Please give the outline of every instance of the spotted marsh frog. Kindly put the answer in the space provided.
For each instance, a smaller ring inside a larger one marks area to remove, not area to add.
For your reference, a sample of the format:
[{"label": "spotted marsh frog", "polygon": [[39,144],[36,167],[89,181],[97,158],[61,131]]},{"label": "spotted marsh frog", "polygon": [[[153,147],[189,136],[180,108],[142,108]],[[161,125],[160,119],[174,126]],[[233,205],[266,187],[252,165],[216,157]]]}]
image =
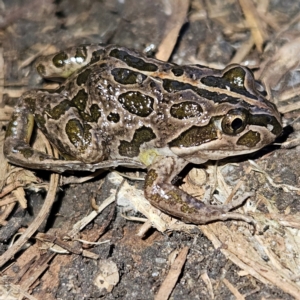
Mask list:
[{"label": "spotted marsh frog", "polygon": [[[40,59],[37,64],[37,71],[46,78],[67,78],[57,90],[35,90],[27,92],[21,96],[7,129],[4,151],[6,156],[11,163],[28,168],[50,170],[55,172],[74,171],[93,171],[100,168],[123,166],[148,169],[145,185],[145,197],[156,207],[187,222],[201,224],[216,220],[235,219],[246,219],[240,215],[228,212],[235,205],[225,205],[219,206],[207,205],[171,184],[172,179],[189,163],[201,164],[207,161],[253,152],[272,142],[282,131],[280,116],[274,104],[265,99],[261,87],[255,80],[250,70],[240,65],[231,65],[221,71],[198,65],[181,66],[146,57],[139,53],[122,47],[95,45],[83,45]],[[54,146],[58,149],[63,159],[57,159],[31,148],[30,141],[34,122]]]}]

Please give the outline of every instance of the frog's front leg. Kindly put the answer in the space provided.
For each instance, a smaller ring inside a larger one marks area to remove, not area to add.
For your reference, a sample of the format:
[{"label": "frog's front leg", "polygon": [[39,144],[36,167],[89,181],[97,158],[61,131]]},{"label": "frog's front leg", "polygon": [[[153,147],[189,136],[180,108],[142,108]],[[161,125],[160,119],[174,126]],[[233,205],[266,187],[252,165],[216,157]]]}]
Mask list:
[{"label": "frog's front leg", "polygon": [[183,159],[174,157],[162,157],[149,167],[148,173],[145,182],[145,196],[150,202],[154,206],[162,211],[171,215],[177,217],[183,221],[198,224],[205,224],[209,222],[220,220],[234,219],[243,220],[249,223],[255,223],[255,221],[250,217],[237,213],[229,213],[230,210],[240,205],[245,199],[249,197],[249,194],[245,197],[234,204],[214,206],[216,205],[207,205],[171,184],[172,179],[189,163]]}]

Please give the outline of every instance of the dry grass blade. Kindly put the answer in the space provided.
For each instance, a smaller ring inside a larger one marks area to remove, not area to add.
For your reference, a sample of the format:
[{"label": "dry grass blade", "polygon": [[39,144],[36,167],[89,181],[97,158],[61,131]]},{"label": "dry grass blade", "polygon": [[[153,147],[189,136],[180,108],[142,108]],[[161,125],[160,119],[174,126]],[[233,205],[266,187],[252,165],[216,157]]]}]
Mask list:
[{"label": "dry grass blade", "polygon": [[229,64],[241,63],[249,53],[253,47],[254,45],[254,40],[252,36],[249,39],[243,43],[237,50],[234,56],[231,60]]},{"label": "dry grass blade", "polygon": [[238,300],[244,300],[245,298],[244,296],[240,294],[236,288],[225,278],[224,277],[223,282],[236,298]]},{"label": "dry grass blade", "polygon": [[97,211],[92,211],[89,215],[85,217],[75,224],[74,224],[73,228],[68,234],[69,237],[73,238],[88,224],[93,220],[108,206],[115,201],[115,194],[113,194],[108,197],[108,198],[104,200],[100,206],[99,206]]},{"label": "dry grass blade", "polygon": [[[279,98],[278,96],[279,101],[285,101],[297,96],[300,94],[300,87],[298,86],[293,86],[293,87],[285,89],[280,93]],[[281,107],[278,109],[286,109],[287,111],[287,108]],[[287,107],[289,106],[284,106]],[[288,111],[290,111],[289,109]],[[299,106],[299,103],[298,104]]]},{"label": "dry grass blade", "polygon": [[0,194],[0,198],[1,198],[12,192],[14,190],[19,187],[25,186],[26,184],[27,183],[15,182],[17,183],[12,183],[8,185],[3,188]]},{"label": "dry grass blade", "polygon": [[213,299],[215,298],[213,288],[212,283],[207,273],[208,272],[204,272],[201,276],[201,278],[205,284],[209,293],[209,294],[212,300]]},{"label": "dry grass blade", "polygon": [[23,188],[21,187],[19,188],[18,188],[12,192],[13,196],[17,199],[19,203],[22,208],[22,209],[26,209],[27,207],[27,201],[25,197],[25,192]]},{"label": "dry grass blade", "polygon": [[[11,195],[7,195],[5,198],[0,200],[0,207],[5,206],[9,204],[17,202],[17,200],[15,196]],[[1,217],[0,220],[2,219]],[[2,215],[1,216],[2,218]]]},{"label": "dry grass blade", "polygon": [[272,220],[276,220],[277,222],[283,226],[287,227],[291,227],[299,230],[300,228],[300,216],[299,214],[291,215],[283,215],[279,213],[272,213],[267,216]]},{"label": "dry grass blade", "polygon": [[239,0],[240,5],[242,9],[251,32],[255,44],[259,52],[262,52],[265,39],[267,35],[263,27],[263,25],[256,10],[256,8],[252,0]]},{"label": "dry grass blade", "polygon": [[76,184],[80,184],[95,178],[99,176],[101,174],[105,172],[106,172],[106,170],[100,169],[87,176],[82,177],[84,176],[79,177],[75,176],[62,176],[61,179],[61,183],[60,185]]},{"label": "dry grass blade", "polygon": [[188,247],[184,247],[180,252],[178,256],[172,265],[168,274],[161,286],[155,298],[155,300],[163,300],[168,299],[173,289],[177,282],[179,275],[181,274],[182,268],[187,258],[187,256],[189,249]]},{"label": "dry grass blade", "polygon": [[165,35],[161,42],[156,54],[156,58],[165,61],[167,61],[172,53],[181,29],[186,20],[188,10],[190,3],[186,0],[174,0],[169,2],[166,1],[164,2],[171,6],[168,8],[170,12],[168,13],[169,17],[167,19],[167,23],[165,27]]},{"label": "dry grass blade", "polygon": [[282,77],[289,71],[295,68],[299,64],[300,58],[300,37],[298,37],[288,42],[278,49],[273,57],[271,57],[262,73],[260,77],[268,88],[268,86],[274,87],[278,84]]},{"label": "dry grass blade", "polygon": [[[286,105],[279,107],[279,109],[278,109],[280,113],[284,114],[300,109],[300,102],[295,102],[297,103],[294,103]],[[299,93],[296,94],[299,95]]]},{"label": "dry grass blade", "polygon": [[[51,174],[48,192],[45,200],[43,205],[36,218],[32,223],[25,231],[15,244],[0,257],[0,268],[14,256],[27,241],[37,230],[45,219],[49,215],[50,211],[55,199],[59,178],[59,174]],[[52,149],[48,141],[47,143],[45,143],[48,153],[52,153]],[[58,154],[56,150],[55,155],[58,158]]]}]

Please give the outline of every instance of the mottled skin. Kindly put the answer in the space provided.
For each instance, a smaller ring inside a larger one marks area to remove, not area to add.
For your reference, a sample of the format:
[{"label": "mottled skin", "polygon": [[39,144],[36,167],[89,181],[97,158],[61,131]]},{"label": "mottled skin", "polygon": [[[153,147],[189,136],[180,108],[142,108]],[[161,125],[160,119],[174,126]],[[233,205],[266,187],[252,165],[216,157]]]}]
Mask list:
[{"label": "mottled skin", "polygon": [[[13,163],[29,168],[50,170],[60,172],[72,170],[93,171],[100,168],[115,167],[121,165],[136,168],[149,168],[145,184],[145,196],[155,206],[168,213],[188,222],[199,224],[231,218],[249,220],[235,213],[227,213],[234,205],[220,207],[206,205],[171,184],[171,180],[190,162],[201,164],[209,160],[253,152],[272,142],[282,131],[280,116],[275,106],[266,100],[256,87],[259,87],[249,69],[236,65],[230,66],[223,70],[215,70],[200,66],[180,66],[145,57],[139,53],[121,47],[111,46],[91,45],[72,48],[65,51],[39,60],[36,66],[41,75],[47,78],[67,78],[56,91],[34,90],[22,95],[8,127],[4,150],[6,157]],[[40,128],[52,144],[56,146],[65,160],[55,159],[44,153],[33,150],[29,144],[34,122]]]}]

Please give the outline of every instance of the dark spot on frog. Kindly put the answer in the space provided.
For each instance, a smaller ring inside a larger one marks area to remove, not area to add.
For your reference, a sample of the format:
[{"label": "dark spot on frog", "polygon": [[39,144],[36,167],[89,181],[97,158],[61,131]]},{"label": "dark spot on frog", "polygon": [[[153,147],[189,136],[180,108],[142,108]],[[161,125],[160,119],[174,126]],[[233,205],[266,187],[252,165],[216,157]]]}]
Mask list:
[{"label": "dark spot on frog", "polygon": [[244,86],[245,75],[245,71],[243,68],[239,67],[235,67],[227,71],[222,77],[208,76],[201,78],[201,82],[206,85],[209,86],[215,87],[226,90],[227,90],[229,87],[231,91],[244,95],[252,99],[256,99],[258,98],[254,95],[248,92]]},{"label": "dark spot on frog", "polygon": [[72,100],[72,102],[76,108],[80,111],[84,111],[88,99],[88,95],[85,91],[84,89],[80,89],[77,94]]},{"label": "dark spot on frog", "polygon": [[170,110],[170,114],[175,118],[182,120],[183,119],[187,119],[191,118],[200,117],[201,116],[203,112],[202,108],[198,103],[194,102],[187,101],[185,102],[177,103],[173,105],[172,106]]},{"label": "dark spot on frog", "polygon": [[172,93],[173,91],[173,93],[184,90],[188,90],[189,89],[194,90],[195,87],[189,84],[186,84],[182,82],[174,80],[167,79],[163,79],[163,86],[166,91]]},{"label": "dark spot on frog", "polygon": [[43,77],[45,74],[46,69],[44,65],[43,64],[39,64],[36,68],[37,72]]},{"label": "dark spot on frog", "polygon": [[176,77],[181,76],[185,73],[184,72],[182,68],[174,68],[171,70],[172,72]]},{"label": "dark spot on frog", "polygon": [[191,214],[195,212],[195,208],[192,207],[185,203],[183,203],[180,208],[183,213],[187,214]]},{"label": "dark spot on frog", "polygon": [[90,59],[90,64],[92,64],[99,61],[100,60],[102,55],[104,54],[104,50],[102,49],[101,49],[94,51],[92,54],[91,61]]},{"label": "dark spot on frog", "polygon": [[29,148],[20,148],[22,149],[15,148],[27,159],[33,156],[34,152],[34,150],[28,147]]},{"label": "dark spot on frog", "polygon": [[238,139],[237,144],[239,145],[246,146],[250,148],[256,147],[254,146],[261,140],[260,138],[260,134],[257,132],[250,130]]},{"label": "dark spot on frog", "polygon": [[26,98],[25,97],[24,102],[28,108],[29,108],[32,113],[34,113],[36,108],[36,100],[32,98]]},{"label": "dark spot on frog", "polygon": [[205,126],[193,126],[184,132],[183,132],[175,139],[169,143],[170,148],[171,147],[189,147],[198,146],[207,142],[217,139],[217,129],[214,124],[216,118],[212,118],[209,123]]},{"label": "dark spot on frog", "polygon": [[171,200],[174,204],[176,203],[180,203],[181,205],[182,201],[182,198],[180,194],[175,190],[172,190],[167,193],[167,194]]},{"label": "dark spot on frog", "polygon": [[82,47],[78,47],[76,50],[75,58],[78,63],[82,62],[81,61],[81,60],[84,61],[86,60],[87,54],[87,50],[85,46],[80,46]]},{"label": "dark spot on frog", "polygon": [[125,109],[131,113],[141,117],[146,117],[150,115],[153,111],[153,109],[154,99],[151,97],[141,93],[137,91],[132,91],[134,92],[127,92],[122,94],[118,97],[118,101],[120,102],[124,109]]},{"label": "dark spot on frog", "polygon": [[92,104],[90,108],[91,118],[92,118],[91,122],[97,122],[101,115],[101,111],[98,105],[96,104]]},{"label": "dark spot on frog", "polygon": [[118,123],[120,119],[120,115],[117,113],[111,113],[107,116],[107,120],[111,122]]},{"label": "dark spot on frog", "polygon": [[190,84],[183,83],[179,81],[171,80],[167,79],[163,79],[163,87],[167,92],[171,93],[175,93],[180,91],[189,90],[193,91],[200,96],[206,99],[212,100],[216,103],[227,102],[231,104],[236,104],[241,103],[245,105],[246,106],[250,106],[246,102],[238,98],[231,97],[226,94],[221,94],[217,92],[213,92],[198,88]]},{"label": "dark spot on frog", "polygon": [[91,69],[86,69],[78,75],[77,78],[76,82],[78,86],[84,85],[85,84],[87,80],[89,75],[90,75],[91,71]]},{"label": "dark spot on frog", "polygon": [[55,67],[56,66],[58,68],[62,68],[65,64],[65,62],[68,58],[67,54],[65,52],[61,52],[57,54],[53,57],[52,61]]},{"label": "dark spot on frog", "polygon": [[151,187],[154,183],[156,179],[157,181],[158,175],[154,169],[152,169],[148,171],[145,179],[145,188],[147,187]]},{"label": "dark spot on frog", "polygon": [[65,130],[68,137],[70,141],[74,146],[77,149],[79,149],[79,151],[84,152],[90,144],[92,139],[92,136],[89,130],[92,128],[89,124],[83,123],[83,126],[80,121],[76,119],[71,119],[67,122]]},{"label": "dark spot on frog", "polygon": [[43,116],[39,114],[35,114],[34,118],[36,123],[37,123],[37,126],[45,133],[47,133],[47,129],[45,125],[46,124],[46,120],[45,120],[44,116]]},{"label": "dark spot on frog", "polygon": [[84,89],[81,89],[77,94],[71,101],[66,99],[62,101],[51,109],[50,105],[48,104],[45,109],[44,114],[46,113],[47,115],[56,120],[57,120],[68,111],[71,107],[75,107],[77,109],[79,114],[82,119],[83,120],[89,122],[97,122],[100,116],[101,116],[101,112],[99,106],[96,104],[91,105],[90,110],[91,115],[85,112],[85,111],[88,98],[88,94],[86,93]]},{"label": "dark spot on frog", "polygon": [[278,136],[282,131],[282,126],[274,116],[259,114],[261,115],[251,115],[249,120],[249,124],[261,126],[266,127],[271,126],[273,127],[271,131],[274,135]]},{"label": "dark spot on frog", "polygon": [[44,114],[46,113],[48,115],[52,118],[56,120],[58,120],[70,107],[71,102],[68,100],[63,100],[57,105],[51,109],[50,104],[47,105],[45,109]]},{"label": "dark spot on frog", "polygon": [[111,72],[114,77],[115,81],[117,82],[125,85],[130,84],[134,84],[141,83],[148,77],[144,75],[144,74],[127,69],[123,68],[116,68],[111,71]]},{"label": "dark spot on frog", "polygon": [[153,81],[150,82],[150,86],[153,90],[153,88],[157,88],[157,84]]},{"label": "dark spot on frog", "polygon": [[239,67],[235,67],[227,71],[222,77],[222,78],[228,82],[229,82],[230,86],[235,86],[233,87],[244,89],[245,72],[243,68]]},{"label": "dark spot on frog", "polygon": [[129,66],[142,71],[146,71],[153,72],[158,70],[158,67],[154,64],[145,62],[144,60],[138,57],[128,54],[128,52],[126,51],[121,50],[117,49],[112,49],[109,55],[112,57],[114,57],[121,60],[127,64]]},{"label": "dark spot on frog", "polygon": [[166,73],[170,71],[174,66],[174,64],[172,64],[164,63],[164,64],[160,66],[162,71],[162,72],[166,72]]},{"label": "dark spot on frog", "polygon": [[[149,195],[147,195],[147,198],[149,198],[153,204],[154,203],[160,204],[158,203],[163,202],[165,201],[165,197],[164,199],[159,193],[149,193]],[[151,187],[150,185],[149,187]],[[148,187],[148,184],[147,185]]]},{"label": "dark spot on frog", "polygon": [[156,138],[156,136],[151,128],[144,126],[142,126],[135,131],[133,138],[131,142],[124,141],[124,140],[120,141],[120,144],[118,148],[119,149],[119,153],[121,156],[130,157],[136,157],[139,155],[140,151],[139,149],[142,144],[151,141],[151,140]]}]

